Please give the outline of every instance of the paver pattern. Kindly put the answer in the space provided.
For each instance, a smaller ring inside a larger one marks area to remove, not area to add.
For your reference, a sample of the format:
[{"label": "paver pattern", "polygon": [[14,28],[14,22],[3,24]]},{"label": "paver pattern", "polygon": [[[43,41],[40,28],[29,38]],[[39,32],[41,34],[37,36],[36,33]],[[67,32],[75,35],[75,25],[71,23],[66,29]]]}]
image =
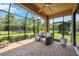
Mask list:
[{"label": "paver pattern", "polygon": [[[74,46],[67,45],[66,47],[62,47],[62,46],[59,42],[55,42],[50,45],[47,46],[40,42],[38,42],[33,39],[29,40],[26,40],[22,42],[17,42],[18,44],[17,43],[18,47],[14,48],[4,52],[0,53],[0,56],[77,56],[77,55],[73,47]],[[27,44],[27,43],[24,42],[31,42]],[[21,44],[21,43],[25,43],[26,44]],[[14,46],[16,46],[15,44]],[[21,45],[18,45],[19,44]]]}]

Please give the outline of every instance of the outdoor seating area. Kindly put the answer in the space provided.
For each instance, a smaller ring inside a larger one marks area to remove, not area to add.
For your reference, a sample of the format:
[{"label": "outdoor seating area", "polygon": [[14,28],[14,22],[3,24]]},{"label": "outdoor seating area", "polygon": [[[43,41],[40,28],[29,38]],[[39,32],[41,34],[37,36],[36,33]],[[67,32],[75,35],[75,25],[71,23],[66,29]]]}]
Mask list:
[{"label": "outdoor seating area", "polygon": [[39,34],[35,36],[35,40],[43,43],[46,45],[48,45],[54,42],[53,41],[52,35],[49,31],[45,36],[45,33],[41,32]]},{"label": "outdoor seating area", "polygon": [[[79,7],[78,9],[79,4],[75,3],[61,3],[63,4],[59,3],[0,3],[0,56],[78,56],[79,54]],[[6,5],[6,9],[5,7]]]}]

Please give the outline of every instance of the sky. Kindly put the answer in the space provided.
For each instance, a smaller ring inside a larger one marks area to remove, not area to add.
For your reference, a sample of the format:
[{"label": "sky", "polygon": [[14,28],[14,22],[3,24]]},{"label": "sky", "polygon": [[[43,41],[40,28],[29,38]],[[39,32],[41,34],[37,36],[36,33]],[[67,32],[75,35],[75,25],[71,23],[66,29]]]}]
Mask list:
[{"label": "sky", "polygon": [[[28,11],[23,9],[23,8],[20,7],[14,4],[12,4],[11,7],[10,12],[13,13],[20,15],[25,16]],[[7,11],[8,11],[9,8],[9,4],[7,3],[0,3],[0,9]]]},{"label": "sky", "polygon": [[[21,16],[25,17],[28,11],[29,10],[26,10],[17,5],[13,3],[12,2],[10,12]],[[0,3],[0,9],[3,10],[8,11],[10,3]],[[8,14],[4,12],[2,12],[0,10],[1,15],[0,13],[0,17],[3,17]],[[27,16],[28,18],[32,17],[32,16],[32,13],[30,11],[29,14]],[[33,17],[35,17],[36,20],[37,18],[40,19],[42,18],[36,15],[34,16]],[[21,18],[23,17],[14,16],[17,18]]]},{"label": "sky", "polygon": [[[25,17],[28,11],[29,10],[26,10],[22,8],[21,7],[16,5],[17,4],[12,3],[11,6],[10,12],[16,14],[20,15],[24,17]],[[9,7],[10,4],[8,3],[0,3],[0,9],[7,11],[8,11]],[[55,17],[54,22],[58,22],[63,20],[63,18],[61,17],[57,18],[56,19]],[[0,17],[2,17],[6,15],[8,13],[2,12],[0,10]],[[66,16],[65,15],[64,20],[69,21],[67,20],[71,20],[71,16]],[[28,18],[32,17],[32,13],[30,11],[29,14],[27,16]],[[76,15],[77,20],[79,20],[79,16],[78,18],[79,14]],[[36,16],[35,19],[38,19],[36,18],[41,19],[41,17],[37,16]],[[51,18],[50,23],[52,23],[53,18],[52,20]],[[22,18],[17,16],[16,16],[16,18]],[[42,22],[45,22],[43,20],[42,18]]]}]

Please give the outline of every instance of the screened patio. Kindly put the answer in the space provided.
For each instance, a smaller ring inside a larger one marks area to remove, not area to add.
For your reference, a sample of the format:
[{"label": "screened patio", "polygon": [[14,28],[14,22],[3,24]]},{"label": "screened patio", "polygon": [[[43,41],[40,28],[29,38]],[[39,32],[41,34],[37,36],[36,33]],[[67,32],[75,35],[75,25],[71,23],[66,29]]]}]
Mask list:
[{"label": "screened patio", "polygon": [[[78,9],[79,4],[71,3],[64,3],[66,4],[62,3],[63,4],[59,3],[58,4],[56,3],[19,3],[11,4],[7,3],[9,4],[0,4],[1,8],[0,6],[0,44],[8,45],[5,47],[0,49],[1,53],[0,54],[2,56],[29,56],[27,55],[32,56],[30,55],[35,56],[77,56],[79,52],[78,48],[79,44],[79,37],[78,33],[79,31],[78,27],[79,19],[78,15],[79,17],[78,11],[79,13],[79,7]],[[54,42],[49,45],[46,45],[40,42],[36,41],[35,40],[36,33],[37,34],[41,32],[44,32],[46,34],[48,32],[52,32],[52,35]],[[61,24],[64,25],[64,23],[69,24],[69,26],[67,30],[68,30],[67,34],[65,34],[65,27],[63,26],[59,26],[63,28],[61,29],[63,33],[61,34],[59,30],[59,27],[57,27]],[[67,39],[67,45],[66,47],[62,47],[61,42],[60,44],[60,40],[62,37]],[[7,8],[3,7],[6,6],[7,6]],[[13,11],[14,9],[15,11],[15,12]]]}]

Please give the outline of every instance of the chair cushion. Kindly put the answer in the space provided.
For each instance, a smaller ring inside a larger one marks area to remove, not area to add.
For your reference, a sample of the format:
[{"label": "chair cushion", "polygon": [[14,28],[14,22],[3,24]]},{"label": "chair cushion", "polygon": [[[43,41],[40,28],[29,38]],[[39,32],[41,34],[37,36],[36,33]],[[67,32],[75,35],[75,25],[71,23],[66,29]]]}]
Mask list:
[{"label": "chair cushion", "polygon": [[46,38],[42,38],[41,41],[42,43],[46,44]]},{"label": "chair cushion", "polygon": [[60,40],[61,44],[62,44],[66,45],[67,41],[67,40],[62,39]]},{"label": "chair cushion", "polygon": [[39,36],[43,36],[43,33],[41,32],[40,31]]},{"label": "chair cushion", "polygon": [[50,32],[49,31],[46,35],[46,37],[51,37],[52,36]]}]

